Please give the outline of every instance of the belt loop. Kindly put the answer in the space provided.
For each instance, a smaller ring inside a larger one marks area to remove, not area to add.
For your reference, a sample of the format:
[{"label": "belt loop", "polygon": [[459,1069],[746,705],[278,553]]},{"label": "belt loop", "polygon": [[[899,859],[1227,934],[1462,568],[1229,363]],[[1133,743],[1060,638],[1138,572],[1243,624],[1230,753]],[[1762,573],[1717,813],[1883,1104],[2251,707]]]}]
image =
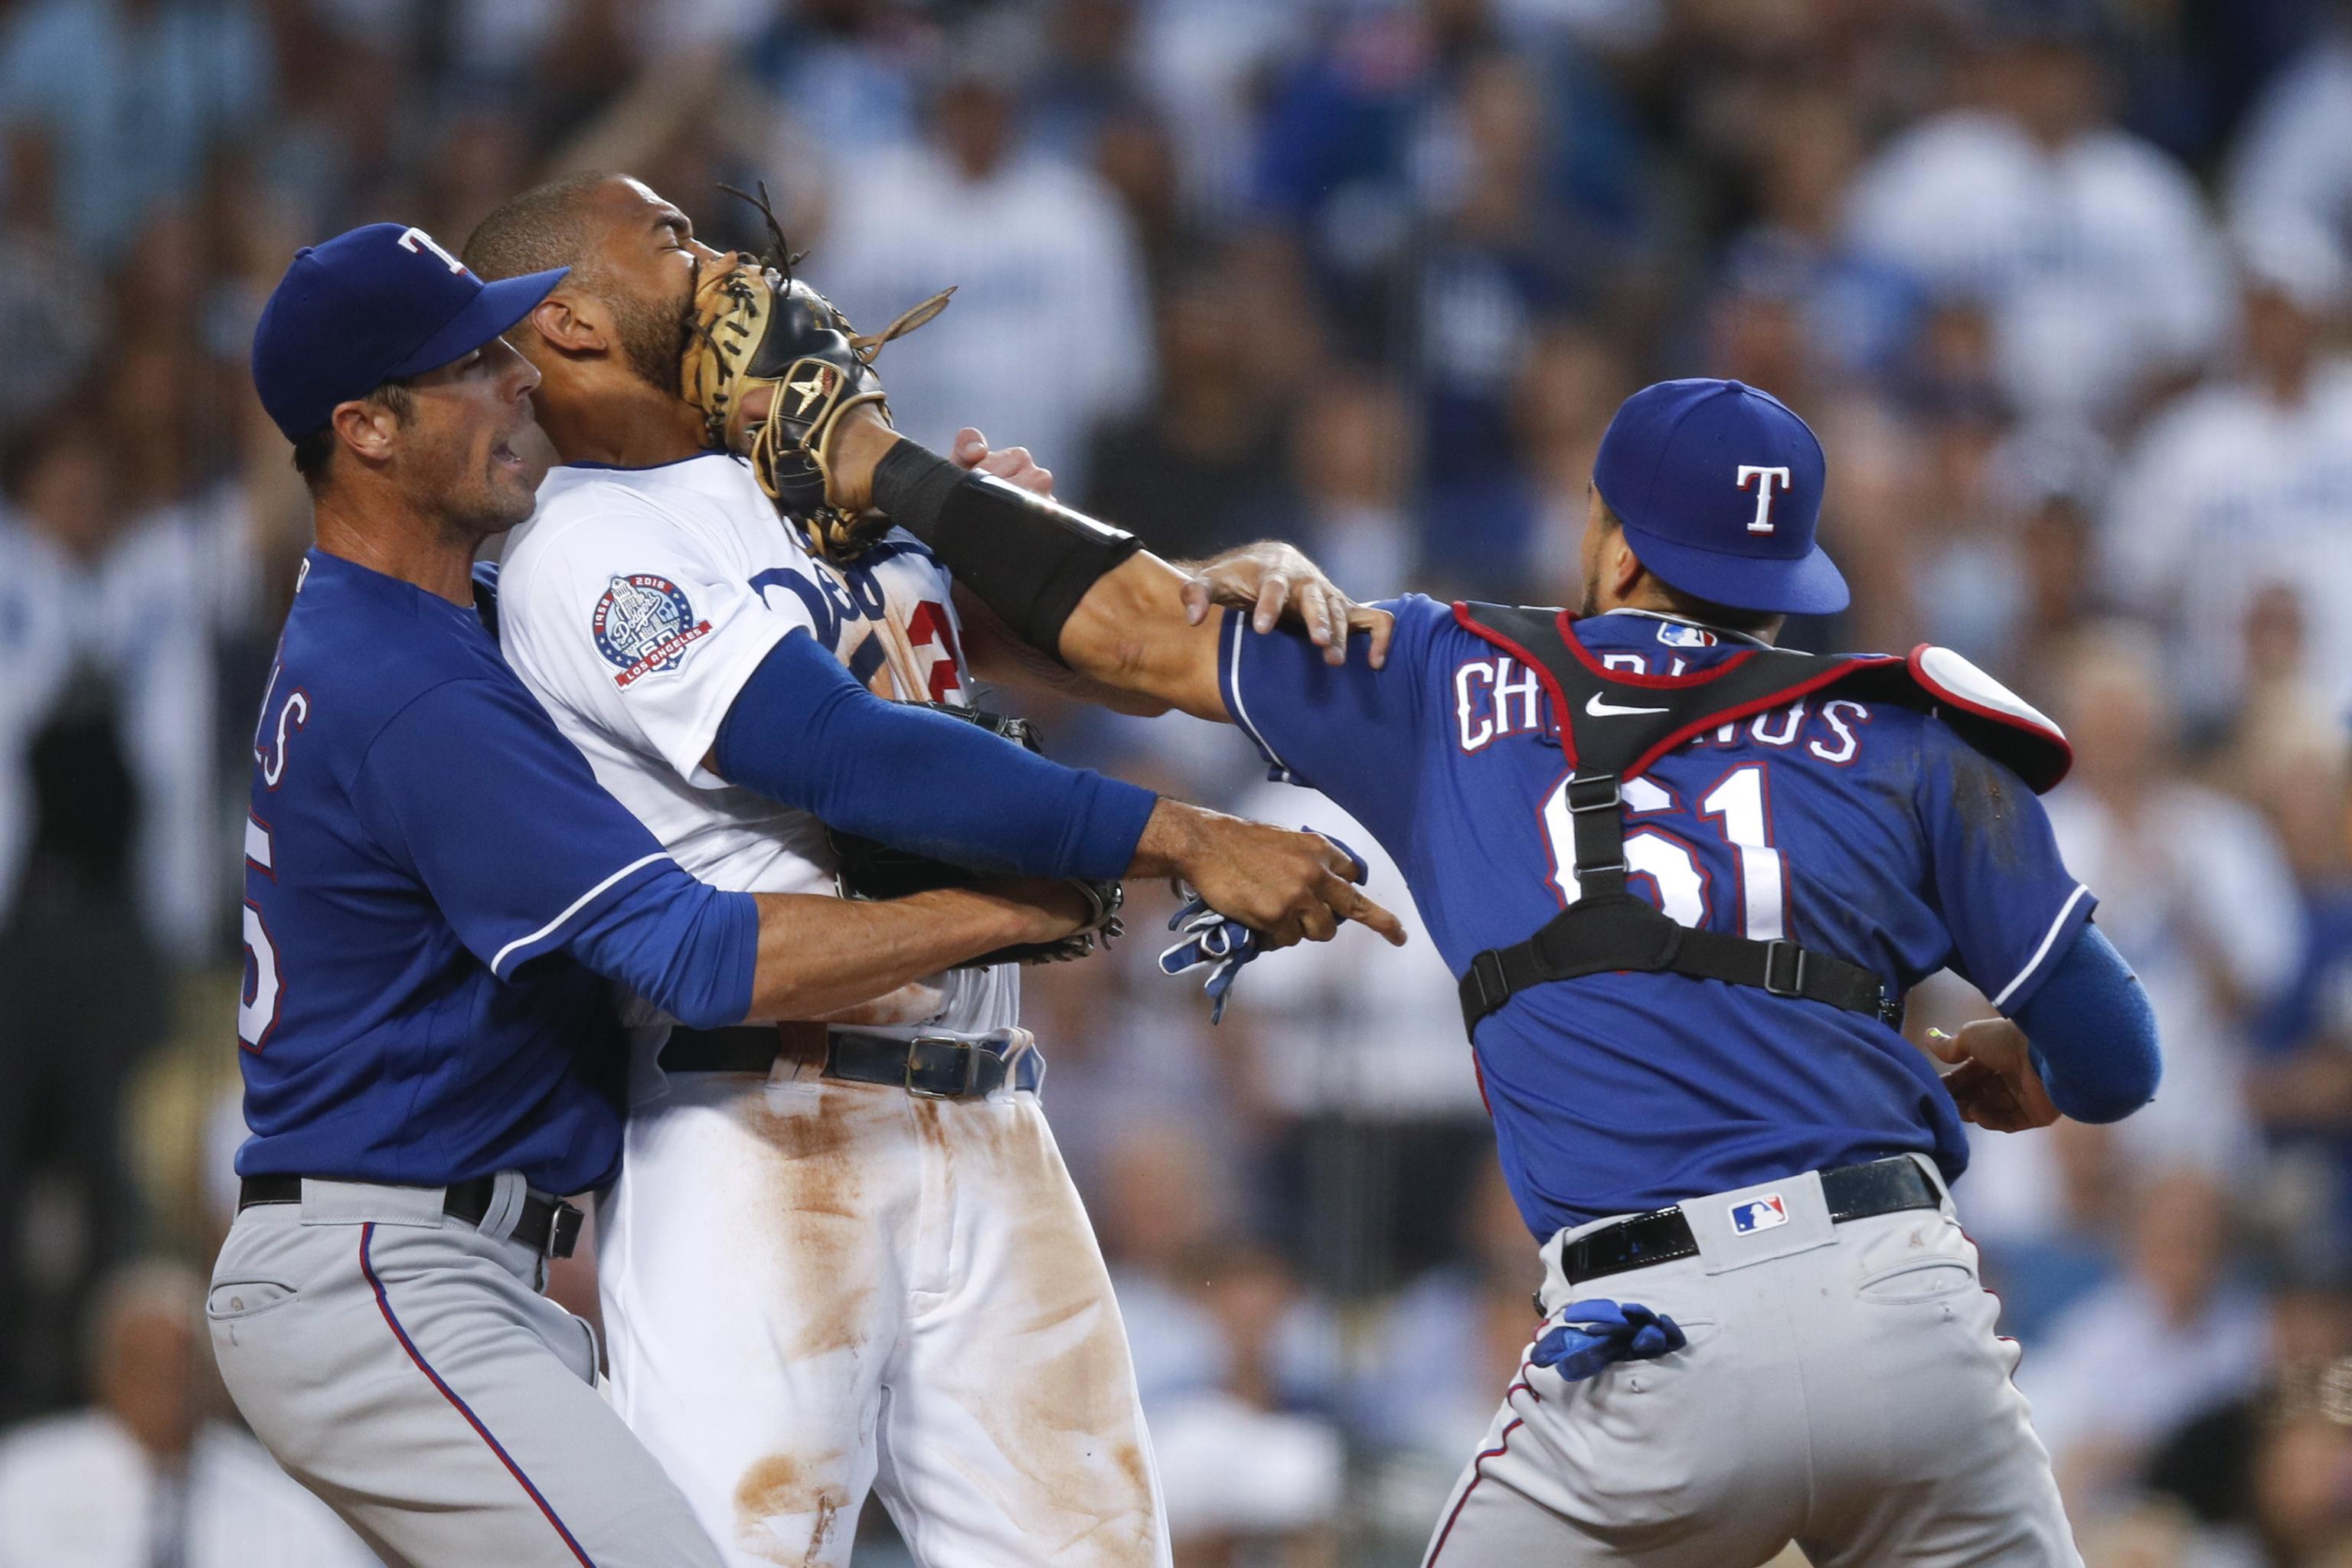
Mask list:
[{"label": "belt loop", "polygon": [[1922,1152],[1911,1152],[1903,1156],[1912,1162],[1925,1176],[1938,1197],[1940,1208],[1948,1215],[1954,1212],[1950,1191],[1942,1173],[1931,1156]]},{"label": "belt loop", "polygon": [[1033,1092],[1042,1088],[1044,1059],[1035,1050],[1034,1032],[1016,1026],[992,1030],[979,1044],[1001,1059],[1004,1065],[1003,1079],[998,1088],[1009,1096],[1020,1090],[1023,1064],[1034,1060],[1034,1069],[1031,1086]]},{"label": "belt loop", "polygon": [[521,1217],[529,1192],[527,1181],[518,1171],[501,1171],[493,1177],[490,1199],[478,1227],[479,1233],[489,1239],[503,1240],[511,1237]]}]

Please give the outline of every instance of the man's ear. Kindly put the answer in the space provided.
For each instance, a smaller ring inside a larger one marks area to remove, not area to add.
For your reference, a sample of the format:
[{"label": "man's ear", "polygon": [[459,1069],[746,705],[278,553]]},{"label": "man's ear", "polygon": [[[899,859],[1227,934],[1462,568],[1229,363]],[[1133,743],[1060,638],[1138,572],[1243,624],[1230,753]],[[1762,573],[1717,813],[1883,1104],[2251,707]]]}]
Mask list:
[{"label": "man's ear", "polygon": [[[613,342],[611,318],[602,300],[560,288],[535,306],[526,319],[539,340],[562,355],[579,357],[597,355],[609,352]],[[517,344],[528,353],[530,344]]]},{"label": "man's ear", "polygon": [[1630,547],[1622,529],[1613,530],[1604,547],[1603,581],[1609,584],[1615,601],[1622,604],[1628,599],[1646,570]]},{"label": "man's ear", "polygon": [[395,447],[401,421],[389,406],[373,399],[351,400],[337,405],[331,416],[331,424],[338,437],[364,461],[380,464],[389,459]]}]

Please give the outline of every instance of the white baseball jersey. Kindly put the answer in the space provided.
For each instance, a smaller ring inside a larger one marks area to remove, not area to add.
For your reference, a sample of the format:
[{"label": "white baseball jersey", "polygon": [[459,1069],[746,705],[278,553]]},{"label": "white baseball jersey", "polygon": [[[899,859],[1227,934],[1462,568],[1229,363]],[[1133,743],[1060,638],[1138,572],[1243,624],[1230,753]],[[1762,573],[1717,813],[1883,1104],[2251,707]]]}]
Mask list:
[{"label": "white baseball jersey", "polygon": [[[965,702],[967,687],[948,575],[917,540],[896,531],[858,562],[843,567],[813,557],[738,458],[715,452],[653,468],[557,467],[541,485],[536,513],[509,535],[499,578],[499,637],[508,660],[590,763],[602,784],[646,825],[683,867],[700,879],[730,891],[831,892],[835,867],[814,817],[726,782],[704,765],[724,718],[751,674],[782,637],[805,630],[877,691],[898,700]],[[1018,968],[956,971],[943,979],[948,1002],[935,1027],[975,1034],[1015,1023]]]},{"label": "white baseball jersey", "polygon": [[[1171,1552],[1127,1342],[1108,1277],[1034,1092],[1007,1087],[983,1100],[943,1101],[803,1073],[788,1056],[771,1077],[642,1070],[666,1030],[639,1030],[640,1068],[619,1179],[598,1199],[598,1269],[615,1407],[682,1489],[730,1568],[783,1563],[846,1568],[864,1499],[878,1492],[924,1568],[1167,1568]],[[605,784],[696,876],[730,889],[808,892],[830,888],[833,864],[813,819],[718,779],[700,764],[746,679],[782,637],[806,630],[886,696],[961,701],[965,682],[946,575],[916,541],[898,533],[847,569],[812,559],[738,459],[711,453],[650,470],[559,468],[541,487],[538,513],[510,537],[500,581],[501,640],[510,661]],[[977,1033],[1014,1025],[1017,968],[951,973],[944,1012],[924,1032]]]}]

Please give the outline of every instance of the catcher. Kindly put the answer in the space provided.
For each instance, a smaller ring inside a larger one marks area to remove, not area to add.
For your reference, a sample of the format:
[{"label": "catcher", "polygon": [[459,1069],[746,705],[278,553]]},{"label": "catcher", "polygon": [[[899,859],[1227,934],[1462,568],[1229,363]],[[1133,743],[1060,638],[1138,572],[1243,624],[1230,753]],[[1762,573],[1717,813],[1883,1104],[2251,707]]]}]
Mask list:
[{"label": "catcher", "polygon": [[[891,437],[871,362],[883,342],[937,310],[935,300],[867,338],[784,271],[698,246],[685,215],[632,179],[589,175],[520,195],[484,222],[465,254],[485,278],[573,268],[513,337],[542,373],[537,409],[562,460],[506,549],[500,596],[505,656],[606,784],[688,868],[719,887],[875,895],[1017,866],[1110,882],[1122,873],[1181,876],[1214,908],[1280,941],[1325,938],[1351,918],[1399,939],[1393,918],[1353,885],[1360,866],[1320,837],[1238,822],[1044,761],[1007,724],[959,722],[983,647],[936,561],[913,539],[884,533],[824,477],[842,444]],[[623,1174],[599,1203],[599,1271],[616,1407],[673,1475],[731,1562],[842,1564],[867,1492],[877,1491],[924,1564],[1165,1564],[1168,1538],[1123,1331],[1104,1267],[1035,1096],[1045,1063],[1018,1017],[1018,968],[1004,952],[819,1024],[698,1032],[639,1016]],[[1225,563],[1220,581],[1297,595],[1316,635],[1336,649],[1355,610],[1282,551]],[[874,535],[853,561],[815,557],[807,532]]]}]

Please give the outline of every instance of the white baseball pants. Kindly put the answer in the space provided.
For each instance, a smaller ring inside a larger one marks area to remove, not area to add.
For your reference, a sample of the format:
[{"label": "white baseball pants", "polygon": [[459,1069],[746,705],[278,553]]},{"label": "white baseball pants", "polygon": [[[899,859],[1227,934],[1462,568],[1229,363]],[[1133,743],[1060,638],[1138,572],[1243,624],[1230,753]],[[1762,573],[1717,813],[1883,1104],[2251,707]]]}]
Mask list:
[{"label": "white baseball pants", "polygon": [[676,1479],[730,1563],[841,1568],[868,1490],[877,1491],[924,1568],[1164,1568],[1171,1559],[1165,1521],[1121,1320],[1089,1225],[1034,1093],[1006,1089],[983,1101],[917,1099],[901,1089],[795,1077],[789,1057],[772,1081],[737,1073],[670,1074],[667,1097],[634,1108],[622,1177],[599,1207],[599,1268],[615,1406]]}]

